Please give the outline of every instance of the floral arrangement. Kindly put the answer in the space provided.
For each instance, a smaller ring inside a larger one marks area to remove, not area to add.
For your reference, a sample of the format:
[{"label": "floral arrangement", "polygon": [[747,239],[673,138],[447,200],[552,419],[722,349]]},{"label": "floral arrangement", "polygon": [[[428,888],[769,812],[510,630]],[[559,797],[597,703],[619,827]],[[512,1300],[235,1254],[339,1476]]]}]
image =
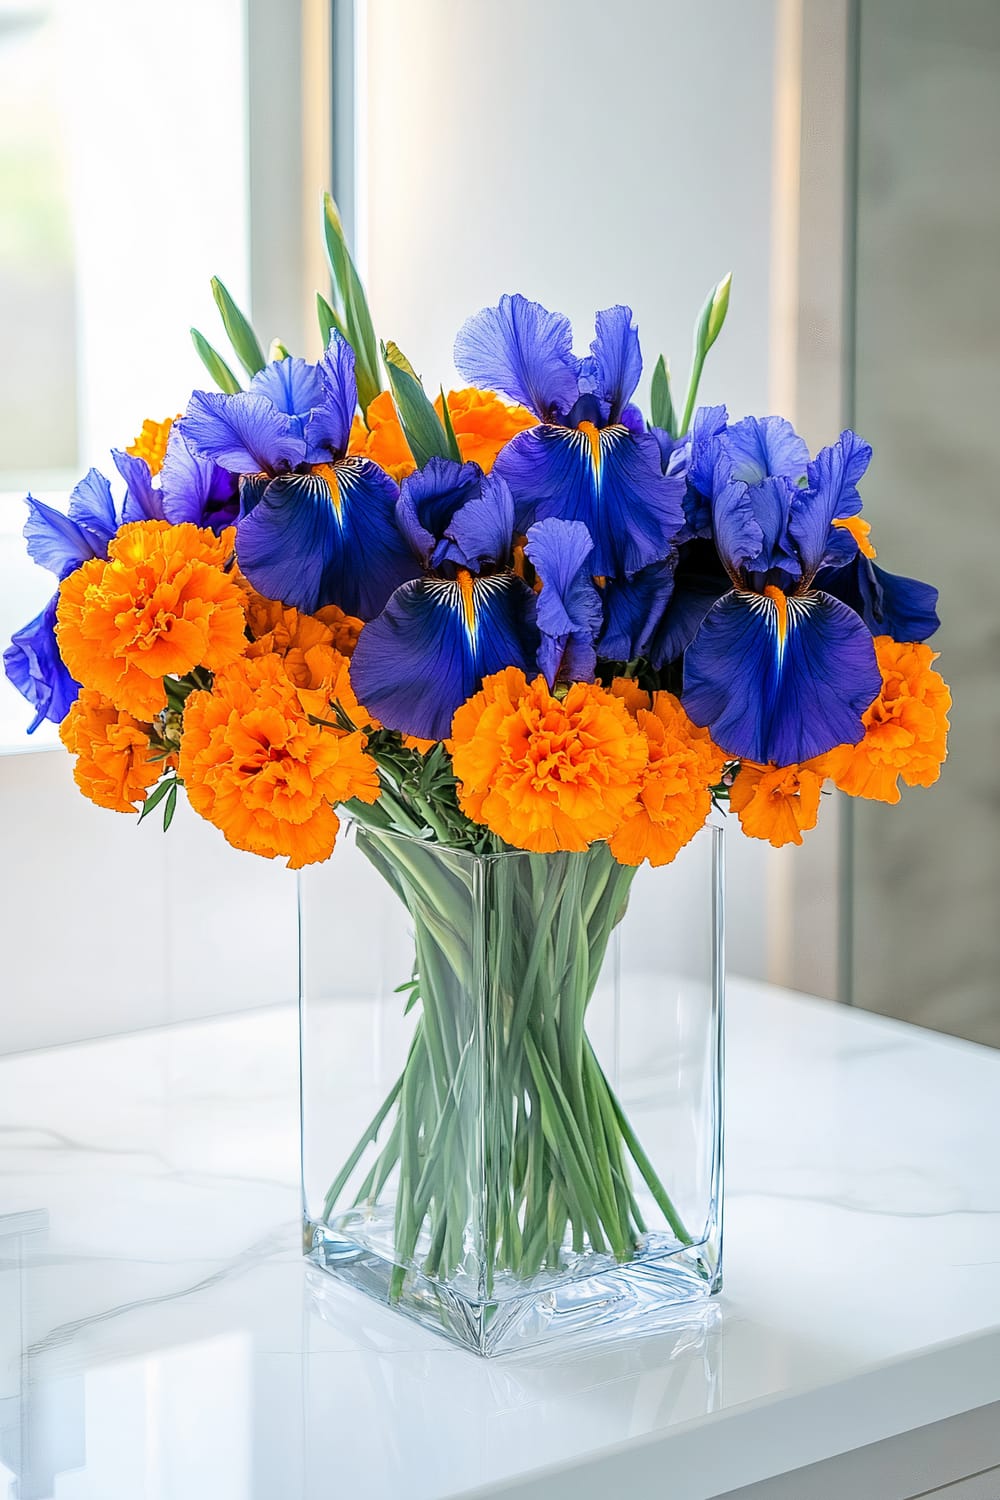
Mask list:
[{"label": "floral arrangement", "polygon": [[637,866],[667,864],[727,802],[750,837],[797,845],[816,822],[825,782],[855,796],[897,803],[900,787],[934,783],[945,755],[950,697],[926,642],[938,626],[935,589],[878,567],[859,490],[872,450],[850,430],[814,456],[783,417],[729,419],[725,406],[696,407],[700,372],[728,313],[729,277],[712,289],[697,323],[691,379],[678,412],[664,358],[655,365],[648,418],[634,402],[643,362],[630,308],[599,311],[589,353],[575,354],[569,320],[517,294],[472,315],[457,336],[454,359],[467,387],[431,398],[396,345],[379,345],[334,204],[327,199],[324,222],[335,300],[317,299],[324,353],[314,364],[273,343],[269,357],[220,282],[213,292],[247,386],[199,332],[193,339],[218,389],[195,391],[177,419],[145,422],[135,442],[112,456],[124,493],[92,469],[74,490],[65,513],[28,496],[27,550],[58,579],[54,597],[5,650],[6,674],[43,718],[58,723],[81,791],[104,808],[172,819],[179,792],[237,848],[302,867],[330,856],[345,807],[364,834],[364,851],[412,913],[416,952],[409,1005],[422,1004],[405,1070],[328,1193],[328,1221],[369,1145],[378,1152],[347,1206],[376,1205],[394,1181],[395,1295],[421,1244],[425,1276],[459,1264],[478,1191],[460,1138],[467,1039],[455,1027],[474,984],[475,948],[461,914],[470,891],[430,853],[528,851],[542,862],[499,861],[490,893],[491,941],[504,962],[488,1154],[487,1276],[528,1277],[588,1248],[624,1261],[642,1244],[646,1225],[634,1189],[637,1174],[678,1245],[692,1241],[604,1075],[584,1031],[585,1012]]},{"label": "floral arrangement", "polygon": [[704,822],[712,802],[728,800],[748,835],[784,845],[815,825],[825,781],[855,796],[898,802],[900,786],[933,783],[944,757],[949,695],[925,642],[938,626],[935,589],[879,568],[858,493],[872,450],[850,431],[814,456],[781,416],[730,421],[724,406],[695,408],[700,371],[727,315],[729,278],[711,293],[697,326],[692,377],[682,414],[675,413],[666,361],[656,363],[649,421],[632,402],[643,364],[630,309],[601,311],[588,355],[574,355],[569,321],[516,294],[472,316],[456,338],[455,361],[469,387],[431,400],[394,344],[378,352],[370,314],[331,201],[324,220],[338,307],[318,299],[326,352],[314,365],[274,344],[270,361],[221,283],[213,288],[249,388],[199,333],[194,340],[221,390],[194,392],[181,419],[145,422],[133,445],[113,454],[124,497],[95,469],[79,483],[64,514],[28,496],[27,550],[59,579],[56,594],[5,650],[6,673],[43,718],[59,723],[81,790],[99,805],[125,812],[162,804],[169,824],[178,790],[237,847],[302,866],[330,855],[342,804],[386,825],[472,849],[499,843],[529,851],[580,850],[604,840],[622,864],[669,861]]}]

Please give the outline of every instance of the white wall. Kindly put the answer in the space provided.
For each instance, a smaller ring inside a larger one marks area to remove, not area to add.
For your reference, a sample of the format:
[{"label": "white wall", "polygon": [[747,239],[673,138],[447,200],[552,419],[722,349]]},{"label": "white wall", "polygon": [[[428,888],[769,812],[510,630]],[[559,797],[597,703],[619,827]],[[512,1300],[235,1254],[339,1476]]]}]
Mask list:
[{"label": "white wall", "polygon": [[693,323],[709,287],[728,270],[734,270],[732,306],[724,337],[712,353],[702,391],[707,400],[726,398],[737,415],[764,409],[768,397],[772,140],[776,0],[557,0],[420,0],[367,0],[367,121],[360,141],[364,207],[358,229],[376,321],[383,337],[396,340],[430,384],[450,380],[453,335],[468,313],[516,289],[572,317],[582,353],[592,337],[594,310],[621,301],[634,306],[648,369],[662,350],[686,382]]}]

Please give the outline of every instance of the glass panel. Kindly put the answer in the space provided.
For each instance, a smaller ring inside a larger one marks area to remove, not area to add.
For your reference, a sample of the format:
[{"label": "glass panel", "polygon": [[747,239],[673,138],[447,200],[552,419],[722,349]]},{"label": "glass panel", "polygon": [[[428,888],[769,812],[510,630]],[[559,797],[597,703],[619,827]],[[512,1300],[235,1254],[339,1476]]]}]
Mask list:
[{"label": "glass panel", "polygon": [[894,570],[933,581],[941,588],[940,666],[955,695],[950,757],[935,788],[905,793],[905,811],[862,801],[853,804],[853,992],[857,1004],[1000,1045],[996,976],[1000,968],[1000,934],[995,908],[1000,881],[1000,807],[994,791],[996,747],[1000,742],[1000,701],[996,667],[1000,620],[995,561],[1000,553],[1000,509],[996,497],[996,406],[1000,313],[995,281],[1000,257],[1000,210],[996,166],[1000,151],[1000,7],[992,0],[907,0],[907,4],[860,0],[858,99],[856,426],[874,446],[875,458],[865,490],[875,544]]}]

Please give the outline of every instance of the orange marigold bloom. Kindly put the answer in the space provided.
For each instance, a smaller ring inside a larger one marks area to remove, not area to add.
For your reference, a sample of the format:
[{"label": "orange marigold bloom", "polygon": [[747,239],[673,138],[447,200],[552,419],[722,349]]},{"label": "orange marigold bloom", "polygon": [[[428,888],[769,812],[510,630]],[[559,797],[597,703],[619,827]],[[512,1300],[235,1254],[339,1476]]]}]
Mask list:
[{"label": "orange marigold bloom", "polygon": [[231,527],[219,537],[189,523],[174,526],[164,521],[141,521],[122,526],[110,544],[108,560],[91,559],[62,582],[57,610],[57,640],[66,667],[85,686],[98,689],[119,708],[149,722],[166,704],[163,677],[184,674],[199,666],[217,671],[243,654],[246,648],[244,596],[236,581],[222,570],[233,549],[235,530]]},{"label": "orange marigold bloom", "polygon": [[900,800],[899,777],[909,786],[929,786],[937,780],[947,752],[948,714],[952,702],[950,691],[940,674],[932,666],[938,655],[925,644],[898,643],[887,636],[875,637],[876,654],[883,681],[881,693],[862,717],[865,733],[859,744],[838,746],[822,758],[827,773],[844,793],[894,804]]},{"label": "orange marigold bloom", "polygon": [[283,657],[297,651],[304,651],[315,645],[331,645],[343,655],[351,656],[363,625],[361,620],[347,614],[336,605],[326,605],[311,615],[262,596],[237,570],[234,574],[245,593],[244,605],[249,629],[254,638],[246,654],[257,656],[273,651]]},{"label": "orange marigold bloom", "polygon": [[331,643],[335,649],[343,655],[348,657],[352,656],[364,623],[361,619],[348,614],[336,605],[331,604],[319,608],[313,617],[328,628],[332,637]]},{"label": "orange marigold bloom", "polygon": [[743,761],[730,792],[730,805],[739,818],[742,829],[748,836],[768,841],[776,848],[791,843],[802,845],[802,833],[816,827],[825,775],[824,756],[803,763],[780,767]]},{"label": "orange marigold bloom", "polygon": [[287,857],[291,869],[328,858],[340,825],[332,804],[355,798],[374,803],[379,794],[378,768],[366,751],[363,733],[341,733],[311,725],[277,656],[238,660],[216,675],[212,690],[192,693],[185,704],[179,771],[194,810],[218,827],[233,846],[270,858]]},{"label": "orange marigold bloom", "polygon": [[390,391],[382,391],[370,404],[366,412],[367,425],[357,416],[353,419],[348,454],[366,457],[378,464],[398,483],[417,468],[405,439]]},{"label": "orange marigold bloom", "polygon": [[538,852],[584,851],[592,841],[609,837],[617,828],[627,807],[636,799],[647,757],[646,741],[622,702],[597,684],[574,683],[563,698],[553,696],[541,674],[529,683],[521,669],[510,667],[485,679],[481,690],[456,711],[452,725],[452,753],[460,806],[471,819],[486,826],[515,847]]},{"label": "orange marigold bloom", "polygon": [[[448,392],[448,407],[462,459],[476,462],[488,473],[498,454],[508,441],[519,432],[537,424],[537,418],[524,407],[507,405],[494,392],[470,388]],[[367,412],[367,428],[358,416],[354,418],[348,453],[366,457],[377,463],[398,482],[414,471],[416,466],[407,444],[390,391],[382,392],[370,405]],[[434,403],[438,416],[443,419],[443,405],[439,394]]]},{"label": "orange marigold bloom", "polygon": [[168,418],[159,422],[148,418],[143,421],[141,432],[125,450],[129,455],[144,459],[155,476],[161,470],[171,429],[174,421],[179,419],[180,413],[174,418]]},{"label": "orange marigold bloom", "polygon": [[[303,653],[285,658],[285,671],[291,676],[305,712],[321,720],[336,722],[336,709],[340,709],[358,729],[373,730],[380,728],[379,723],[357,699],[350,677],[350,660],[331,645],[325,643],[311,647]],[[294,670],[289,673],[289,662]]]},{"label": "orange marigold bloom", "polygon": [[122,812],[130,812],[146,801],[147,789],[159,780],[166,766],[164,760],[151,761],[151,725],[137,721],[131,714],[119,709],[98,691],[84,687],[60,727],[60,737],[65,747],[77,757],[73,771],[74,779],[84,795],[101,807]]},{"label": "orange marigold bloom", "polygon": [[[467,388],[447,393],[448,407],[462,459],[477,462],[484,472],[490,471],[500,450],[519,432],[538,424],[538,419],[524,407],[507,405],[492,391]],[[434,403],[438,416],[443,419],[443,405],[439,394]]]},{"label": "orange marigold bloom", "polygon": [[[632,696],[636,721],[648,744],[648,761],[641,778],[637,801],[626,813],[620,828],[610,839],[610,849],[620,864],[637,865],[646,859],[655,867],[671,862],[704,824],[711,810],[711,786],[719,781],[726,759],[705,729],[694,725],[675,696],[662,690],[653,694],[651,708],[639,705],[639,694],[649,703],[649,696],[636,689]],[[617,679],[613,689],[620,692],[625,679]]]}]

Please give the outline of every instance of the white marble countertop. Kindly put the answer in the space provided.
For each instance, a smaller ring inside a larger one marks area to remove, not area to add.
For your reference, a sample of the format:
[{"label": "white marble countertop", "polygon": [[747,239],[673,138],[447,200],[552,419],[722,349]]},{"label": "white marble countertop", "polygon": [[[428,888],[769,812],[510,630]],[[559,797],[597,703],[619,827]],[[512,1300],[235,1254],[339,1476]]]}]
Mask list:
[{"label": "white marble countertop", "polygon": [[610,1500],[639,1490],[680,1500],[709,1497],[1000,1400],[1000,1053],[760,986],[730,982],[728,1039],[726,1291],[703,1313],[644,1340],[479,1361],[305,1267],[298,1254],[295,1012],[282,1008],[0,1059],[0,1497],[22,1500],[281,1500],[356,1494],[368,1500],[433,1500],[481,1494],[531,1500]]}]

